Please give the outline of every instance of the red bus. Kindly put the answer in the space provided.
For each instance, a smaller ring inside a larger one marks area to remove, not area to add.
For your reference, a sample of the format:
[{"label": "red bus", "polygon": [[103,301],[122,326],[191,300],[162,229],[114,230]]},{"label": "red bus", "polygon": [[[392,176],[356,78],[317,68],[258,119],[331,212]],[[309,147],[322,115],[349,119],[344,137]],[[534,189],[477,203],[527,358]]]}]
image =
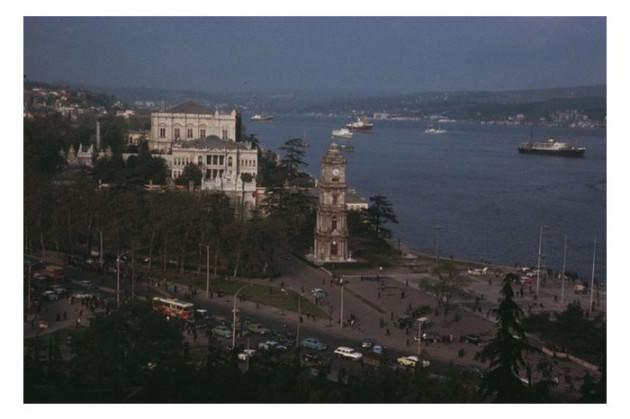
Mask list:
[{"label": "red bus", "polygon": [[152,303],[153,309],[169,317],[176,317],[185,320],[192,319],[193,316],[194,304],[179,300],[170,298],[154,297]]}]

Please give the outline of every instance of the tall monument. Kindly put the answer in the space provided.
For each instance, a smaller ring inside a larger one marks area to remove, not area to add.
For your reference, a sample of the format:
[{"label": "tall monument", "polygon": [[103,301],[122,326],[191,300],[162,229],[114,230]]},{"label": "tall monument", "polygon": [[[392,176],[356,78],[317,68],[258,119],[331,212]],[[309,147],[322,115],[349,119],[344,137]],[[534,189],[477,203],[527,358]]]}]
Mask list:
[{"label": "tall monument", "polygon": [[317,213],[313,258],[319,262],[344,262],[349,260],[348,245],[348,236],[346,206],[346,160],[337,144],[332,143],[326,153],[321,160],[321,175],[318,183],[319,191],[319,202]]}]

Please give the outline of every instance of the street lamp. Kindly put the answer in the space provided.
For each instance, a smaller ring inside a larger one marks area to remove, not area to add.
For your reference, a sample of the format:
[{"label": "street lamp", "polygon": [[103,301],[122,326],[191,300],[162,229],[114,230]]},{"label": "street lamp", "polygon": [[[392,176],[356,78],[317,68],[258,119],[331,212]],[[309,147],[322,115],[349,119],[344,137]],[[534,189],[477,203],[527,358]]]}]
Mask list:
[{"label": "street lamp", "polygon": [[417,347],[417,353],[419,358],[421,354],[421,348],[422,328],[422,324],[427,321],[427,317],[422,317],[417,319],[418,325]]},{"label": "street lamp", "polygon": [[344,300],[343,298],[344,294],[344,287],[345,281],[342,276],[340,279],[339,277],[339,283],[341,287],[340,292],[340,321],[339,319],[340,328],[343,328],[343,320]]},{"label": "street lamp", "polygon": [[235,293],[233,299],[233,320],[232,341],[232,350],[236,349],[235,348],[236,338],[236,315],[237,309],[236,307],[238,294],[243,290],[248,287],[254,285],[252,284],[247,284],[238,289]]},{"label": "street lamp", "polygon": [[199,246],[201,247],[205,247],[206,249],[206,257],[207,255],[206,262],[206,295],[207,299],[209,297],[210,287],[210,277],[209,262],[210,246],[208,245],[204,245],[200,244]]}]

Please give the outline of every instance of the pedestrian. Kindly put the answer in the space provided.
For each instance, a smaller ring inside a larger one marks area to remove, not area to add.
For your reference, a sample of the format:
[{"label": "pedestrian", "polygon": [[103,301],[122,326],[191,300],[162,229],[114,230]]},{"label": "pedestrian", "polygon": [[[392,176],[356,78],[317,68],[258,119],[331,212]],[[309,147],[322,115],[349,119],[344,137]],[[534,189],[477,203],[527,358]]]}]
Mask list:
[{"label": "pedestrian", "polygon": [[394,318],[394,312],[390,312],[390,320],[392,320],[393,322]]},{"label": "pedestrian", "polygon": [[63,319],[66,320],[67,320],[67,313],[65,310],[63,313]]},{"label": "pedestrian", "polygon": [[409,347],[410,345],[410,341],[408,337],[406,340],[406,346]]},{"label": "pedestrian", "polygon": [[386,336],[390,336],[390,331],[388,327],[386,330]]},{"label": "pedestrian", "polygon": [[56,316],[56,320],[58,323],[61,319],[61,317],[60,313],[57,313]]},{"label": "pedestrian", "polygon": [[409,282],[407,279],[405,282],[405,286],[408,287],[409,287]]},{"label": "pedestrian", "polygon": [[380,290],[377,294],[377,298],[379,298],[380,300],[381,296]]},{"label": "pedestrian", "polygon": [[79,328],[81,324],[81,320],[82,319],[78,318],[76,320],[76,327]]}]

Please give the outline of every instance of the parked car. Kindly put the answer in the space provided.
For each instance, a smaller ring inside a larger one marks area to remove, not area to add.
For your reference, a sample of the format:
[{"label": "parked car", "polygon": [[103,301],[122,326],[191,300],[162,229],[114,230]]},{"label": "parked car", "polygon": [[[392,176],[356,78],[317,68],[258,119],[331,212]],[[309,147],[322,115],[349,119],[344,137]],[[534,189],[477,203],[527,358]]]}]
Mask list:
[{"label": "parked car", "polygon": [[442,336],[439,335],[434,333],[423,333],[422,336],[422,341],[433,343],[438,343],[442,342]]},{"label": "parked car", "polygon": [[378,355],[382,355],[384,351],[384,349],[383,345],[377,344],[376,344],[372,346],[372,353]]},{"label": "parked car", "polygon": [[361,353],[350,347],[346,347],[342,346],[334,350],[334,354],[339,357],[342,358],[347,358],[356,361],[360,360],[363,356]]},{"label": "parked car", "polygon": [[322,342],[319,339],[310,337],[305,339],[302,342],[302,347],[309,349],[312,349],[318,351],[323,351],[327,349],[327,345]]},{"label": "parked car", "polygon": [[307,367],[320,367],[326,365],[327,361],[317,354],[307,353],[305,353],[302,358],[303,365]]},{"label": "parked car", "polygon": [[325,298],[327,294],[326,291],[320,288],[314,288],[311,292],[314,298]]},{"label": "parked car", "polygon": [[461,337],[461,341],[466,343],[470,343],[475,345],[479,345],[483,342],[480,336],[476,334],[469,334]]},{"label": "parked car", "polygon": [[262,335],[268,334],[271,332],[270,329],[264,327],[257,323],[249,323],[247,326],[247,330],[255,334]]},{"label": "parked car", "polygon": [[430,362],[426,360],[422,360],[421,362],[418,357],[414,355],[409,355],[411,356],[403,356],[398,358],[397,360],[398,364],[404,367],[414,367],[420,362],[420,365],[424,368],[430,366]]},{"label": "parked car", "polygon": [[85,299],[89,299],[94,297],[94,294],[82,292],[78,292],[71,295],[75,299],[81,300]]},{"label": "parked car", "polygon": [[219,337],[230,338],[232,337],[232,330],[225,326],[220,325],[215,327],[211,330],[212,334],[219,336]]},{"label": "parked car", "polygon": [[52,289],[59,297],[63,297],[67,295],[67,291],[64,287],[58,286],[53,286]]},{"label": "parked car", "polygon": [[48,321],[46,320],[40,320],[38,324],[39,329],[48,329]]},{"label": "parked car", "polygon": [[48,301],[57,301],[59,298],[59,296],[55,291],[51,290],[45,290],[42,295],[44,299],[45,299]]},{"label": "parked car", "polygon": [[268,341],[260,342],[258,345],[258,349],[261,350],[268,351],[274,349],[279,343],[275,341],[271,340],[266,340]]},{"label": "parked car", "polygon": [[237,355],[237,358],[241,361],[247,361],[253,357],[256,353],[256,350],[254,349],[244,349],[242,352]]}]

